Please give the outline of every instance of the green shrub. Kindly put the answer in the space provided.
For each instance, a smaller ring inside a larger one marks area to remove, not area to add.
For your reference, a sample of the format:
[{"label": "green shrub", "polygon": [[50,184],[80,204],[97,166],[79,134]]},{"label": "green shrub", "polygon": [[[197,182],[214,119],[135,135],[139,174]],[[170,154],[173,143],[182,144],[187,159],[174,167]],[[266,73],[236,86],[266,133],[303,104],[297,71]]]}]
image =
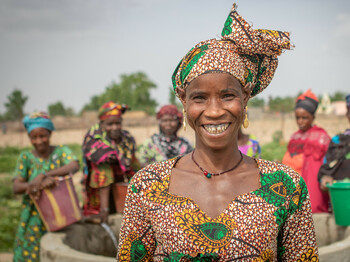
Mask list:
[{"label": "green shrub", "polygon": [[12,191],[12,186],[11,176],[3,176],[0,180],[0,230],[1,234],[0,235],[0,252],[11,252],[13,247],[14,240],[17,228],[19,223],[21,204],[20,197],[15,196]]},{"label": "green shrub", "polygon": [[264,159],[272,161],[279,161],[281,162],[285,153],[287,149],[287,148],[286,144],[282,144],[276,141],[263,145],[261,148],[262,154],[262,159]]}]

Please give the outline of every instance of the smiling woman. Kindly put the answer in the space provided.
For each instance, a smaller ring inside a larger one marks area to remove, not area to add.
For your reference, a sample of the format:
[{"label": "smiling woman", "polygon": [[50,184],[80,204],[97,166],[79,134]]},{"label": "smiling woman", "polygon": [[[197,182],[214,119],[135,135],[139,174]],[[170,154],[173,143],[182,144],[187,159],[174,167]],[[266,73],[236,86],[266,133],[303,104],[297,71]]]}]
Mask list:
[{"label": "smiling woman", "polygon": [[15,194],[23,194],[22,201],[22,207],[20,220],[20,224],[16,235],[14,249],[14,261],[40,261],[40,240],[43,234],[47,231],[36,207],[30,196],[38,200],[43,189],[55,187],[57,182],[56,177],[74,173],[79,170],[79,164],[76,158],[68,147],[62,145],[58,146],[54,146],[50,144],[51,131],[55,130],[54,126],[48,115],[42,112],[37,112],[27,116],[23,119],[23,123],[28,133],[29,138],[34,148],[33,150],[24,150],[19,156],[15,170],[15,176],[13,180],[13,190]]},{"label": "smiling woman", "polygon": [[191,49],[180,62],[173,75],[173,85],[176,93],[183,105],[185,113],[184,117],[195,133],[195,150],[190,154],[149,165],[137,173],[129,186],[123,225],[121,231],[118,257],[119,261],[294,261],[301,260],[318,261],[318,254],[308,192],[304,180],[293,170],[281,164],[253,158],[243,155],[238,149],[238,132],[245,117],[248,100],[265,89],[272,79],[277,66],[277,56],[281,54],[282,50],[290,48],[289,33],[269,30],[255,30],[238,14],[234,5],[225,23],[221,39],[213,39],[201,42]]}]

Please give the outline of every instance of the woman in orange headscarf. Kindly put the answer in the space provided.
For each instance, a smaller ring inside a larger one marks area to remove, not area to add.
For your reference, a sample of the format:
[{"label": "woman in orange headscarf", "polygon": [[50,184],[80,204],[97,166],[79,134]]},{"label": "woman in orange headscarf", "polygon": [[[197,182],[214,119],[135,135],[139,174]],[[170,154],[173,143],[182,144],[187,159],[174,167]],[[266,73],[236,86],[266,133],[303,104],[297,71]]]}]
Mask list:
[{"label": "woman in orange headscarf", "polygon": [[282,163],[291,167],[297,171],[304,179],[309,191],[311,204],[313,213],[328,212],[328,208],[329,198],[327,194],[321,191],[317,176],[319,169],[323,163],[323,159],[327,151],[330,138],[325,130],[313,124],[315,118],[315,114],[318,104],[318,99],[309,89],[306,92],[298,97],[295,108],[295,114],[296,120],[299,130],[293,134],[288,144],[287,152],[285,154]]},{"label": "woman in orange headscarf", "polygon": [[[117,204],[118,193],[116,187],[111,186],[118,182],[128,181],[137,169],[137,161],[135,157],[135,140],[128,131],[122,129],[122,115],[128,108],[127,106],[114,103],[115,102],[106,102],[99,110],[99,116],[100,122],[92,127],[87,133],[84,139],[83,146],[84,176],[85,195],[84,204],[84,215],[89,216],[96,215],[100,218],[102,222],[106,222],[110,211],[109,207],[117,209],[116,202]],[[114,206],[109,203],[111,189],[113,194]],[[115,210],[120,213],[123,210]]]}]

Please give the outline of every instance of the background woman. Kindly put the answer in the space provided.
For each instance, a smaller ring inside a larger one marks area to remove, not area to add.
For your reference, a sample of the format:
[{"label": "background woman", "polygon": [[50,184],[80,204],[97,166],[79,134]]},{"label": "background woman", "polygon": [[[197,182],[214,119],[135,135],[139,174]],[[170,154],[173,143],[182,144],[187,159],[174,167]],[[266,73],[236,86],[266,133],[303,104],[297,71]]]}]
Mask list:
[{"label": "background woman", "polygon": [[[123,105],[117,104],[113,102],[106,102],[99,110],[99,116],[100,122],[89,129],[85,137],[83,144],[84,176],[85,195],[84,206],[84,215],[88,216],[93,215],[98,215],[102,222],[106,222],[110,211],[109,208],[117,209],[116,205],[118,196],[116,187],[112,187],[115,183],[126,181],[134,174],[134,170],[138,170],[137,162],[135,156],[135,140],[128,131],[122,129],[122,114],[126,111],[128,107]],[[112,189],[114,203],[110,206],[110,197],[111,187]],[[120,213],[123,210],[115,210]]]},{"label": "background woman", "polygon": [[255,136],[251,134],[244,134],[242,131],[242,129],[241,126],[238,132],[238,147],[240,151],[241,152],[246,155],[255,158],[261,158],[261,148],[258,141],[257,141]]},{"label": "background woman", "polygon": [[195,133],[196,150],[184,156],[150,165],[135,175],[129,186],[123,224],[121,229],[118,260],[123,261],[172,261],[296,261],[305,257],[313,261],[318,261],[316,243],[307,188],[302,178],[290,168],[281,164],[248,157],[239,152],[237,142],[238,130],[242,124],[248,99],[260,92],[270,83],[277,65],[277,57],[283,49],[290,49],[289,33],[266,30],[253,30],[247,22],[237,14],[235,4],[228,17],[220,40],[213,39],[199,43],[181,60],[173,75],[173,85],[185,109],[185,118]]},{"label": "background woman", "polygon": [[167,160],[180,155],[186,154],[192,151],[192,147],[188,141],[188,140],[182,137],[178,137],[177,133],[181,126],[182,125],[183,117],[182,113],[179,111],[175,105],[164,105],[157,113],[157,119],[159,123],[159,133],[153,135],[148,139],[139,147],[138,152],[138,158],[140,162],[143,167],[149,164],[163,160]]},{"label": "background woman", "polygon": [[329,199],[328,194],[321,191],[317,176],[319,169],[323,162],[330,140],[330,138],[325,130],[313,124],[315,119],[315,115],[318,105],[318,98],[309,90],[297,98],[295,109],[295,114],[296,120],[299,130],[293,134],[288,144],[287,151],[283,158],[282,163],[291,167],[299,173],[304,179],[309,190],[312,209],[313,213],[328,212],[328,205]]},{"label": "background woman", "polygon": [[[333,183],[333,180],[341,180],[345,178],[350,178],[350,129],[347,129],[343,134],[339,134],[333,137],[330,143],[325,157],[324,162],[319,171],[318,176],[320,183],[322,191],[328,191],[326,184],[329,183]],[[346,114],[347,119],[350,124],[350,93],[346,98],[347,113]]]},{"label": "background woman", "polygon": [[45,227],[33,202],[30,197],[30,195],[36,198],[40,198],[40,192],[45,188],[56,186],[55,176],[63,176],[78,171],[79,164],[76,158],[68,147],[62,145],[58,146],[50,145],[51,132],[55,129],[53,124],[48,115],[42,112],[38,112],[27,116],[22,120],[34,149],[21,152],[17,162],[13,184],[13,190],[15,194],[23,194],[20,222],[15,239],[14,252],[14,261],[40,261],[39,255],[40,253],[40,240],[42,236],[46,231]]}]

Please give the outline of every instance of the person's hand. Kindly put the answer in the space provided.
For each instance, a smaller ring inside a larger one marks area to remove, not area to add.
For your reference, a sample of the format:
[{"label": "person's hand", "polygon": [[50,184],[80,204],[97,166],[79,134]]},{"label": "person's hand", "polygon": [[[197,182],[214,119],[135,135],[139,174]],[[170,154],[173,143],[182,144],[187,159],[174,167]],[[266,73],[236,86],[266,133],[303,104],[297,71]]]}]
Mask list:
[{"label": "person's hand", "polygon": [[28,183],[28,185],[27,189],[25,193],[32,196],[36,199],[38,199],[40,196],[40,186],[45,176],[43,174],[39,174],[39,175],[35,177],[32,181]]},{"label": "person's hand", "polygon": [[46,177],[45,177],[40,185],[40,188],[41,190],[45,188],[52,188],[58,185],[58,182],[55,178],[48,176]]},{"label": "person's hand", "polygon": [[333,183],[333,178],[330,176],[325,175],[325,177],[324,175],[321,179],[320,187],[322,191],[328,191],[327,185],[328,183],[331,184]]}]

